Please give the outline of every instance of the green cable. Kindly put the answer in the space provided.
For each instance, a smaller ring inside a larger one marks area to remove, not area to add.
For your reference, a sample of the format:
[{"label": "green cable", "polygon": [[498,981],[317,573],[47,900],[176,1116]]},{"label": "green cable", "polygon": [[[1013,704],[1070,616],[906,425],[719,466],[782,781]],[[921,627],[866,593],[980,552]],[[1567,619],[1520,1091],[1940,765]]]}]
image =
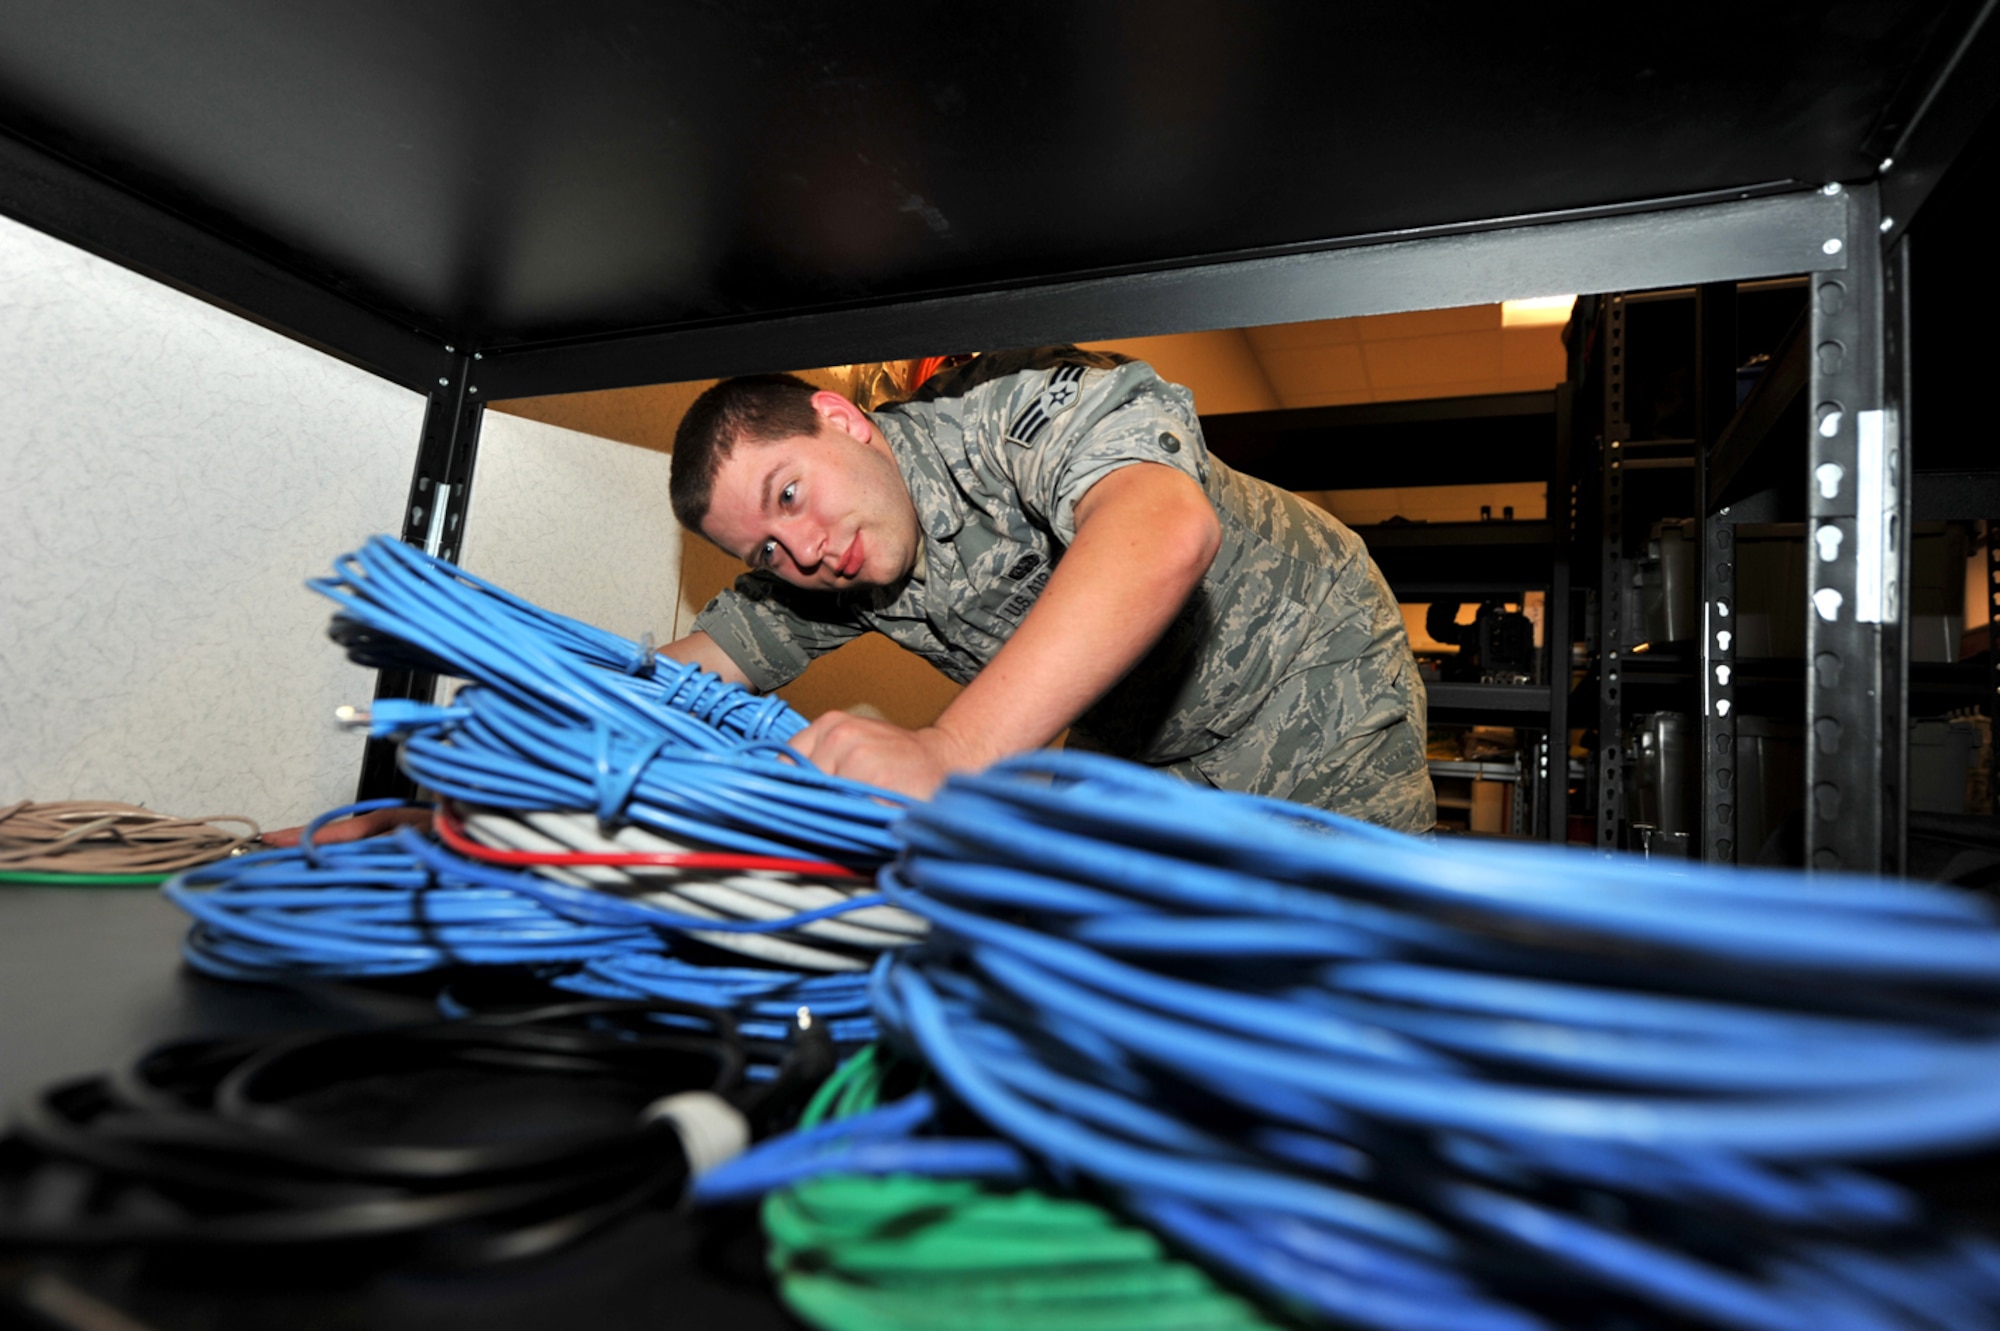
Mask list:
[{"label": "green cable", "polygon": [[[1200,1267],[1172,1255],[1152,1232],[1092,1202],[1033,1189],[998,1188],[978,1181],[912,1176],[827,1175],[769,1195],[762,1211],[772,1267],[785,1301],[804,1319],[830,1331],[936,1327],[948,1318],[954,1331],[1143,1331],[1148,1327],[1178,1331],[1273,1331],[1276,1325],[1245,1298],[1215,1283]],[[870,1046],[841,1067],[820,1090],[802,1116],[802,1127],[876,1107],[892,1066],[877,1046]]]},{"label": "green cable", "polygon": [[156,887],[167,880],[172,874],[86,874],[33,871],[0,871],[0,885],[75,887]]}]

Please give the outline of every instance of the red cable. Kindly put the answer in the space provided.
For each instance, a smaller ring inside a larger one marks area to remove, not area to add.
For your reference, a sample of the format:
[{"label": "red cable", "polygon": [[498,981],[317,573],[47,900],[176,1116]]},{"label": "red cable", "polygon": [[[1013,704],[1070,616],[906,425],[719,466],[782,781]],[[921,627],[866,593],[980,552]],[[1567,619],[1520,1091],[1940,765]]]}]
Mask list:
[{"label": "red cable", "polygon": [[434,824],[439,837],[452,850],[473,859],[509,866],[622,867],[665,867],[717,870],[767,870],[820,877],[861,878],[868,876],[845,866],[823,861],[712,852],[544,852],[508,850],[489,847],[469,839],[450,801],[439,801]]}]

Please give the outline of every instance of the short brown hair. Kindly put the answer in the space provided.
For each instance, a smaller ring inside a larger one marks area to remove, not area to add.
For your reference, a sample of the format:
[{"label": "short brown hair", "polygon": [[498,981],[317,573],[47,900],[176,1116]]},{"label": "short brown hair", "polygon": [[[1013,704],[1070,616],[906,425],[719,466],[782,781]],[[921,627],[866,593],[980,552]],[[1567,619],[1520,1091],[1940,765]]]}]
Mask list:
[{"label": "short brown hair", "polygon": [[761,374],[727,379],[705,390],[690,407],[677,428],[670,477],[670,501],[676,519],[684,528],[700,533],[709,508],[716,475],[739,442],[767,443],[794,437],[817,435],[822,422],[811,400],[817,389],[791,374]]}]

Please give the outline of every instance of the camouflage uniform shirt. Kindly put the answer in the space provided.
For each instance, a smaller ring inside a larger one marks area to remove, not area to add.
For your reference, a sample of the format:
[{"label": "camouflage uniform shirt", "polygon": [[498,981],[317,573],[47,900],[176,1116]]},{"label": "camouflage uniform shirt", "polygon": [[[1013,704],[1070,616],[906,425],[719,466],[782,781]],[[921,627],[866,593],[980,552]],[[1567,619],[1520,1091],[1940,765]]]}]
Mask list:
[{"label": "camouflage uniform shirt", "polygon": [[1072,726],[1069,743],[1168,768],[1199,783],[1302,801],[1408,831],[1429,831],[1436,811],[1424,755],[1425,703],[1398,606],[1358,536],[1322,510],[1208,457],[1189,390],[1163,381],[1145,363],[1063,348],[985,356],[874,414],[912,496],[922,530],[923,554],[913,575],[893,586],[836,593],[801,591],[765,572],[745,573],[695,620],[763,691],[789,683],[816,657],[869,630],[881,632],[963,684],[986,666],[1029,612],[1074,533],[1074,507],[1095,482],[1121,466],[1143,461],[1170,465],[1201,484],[1221,521],[1221,547],[1201,583],[1150,653]]}]

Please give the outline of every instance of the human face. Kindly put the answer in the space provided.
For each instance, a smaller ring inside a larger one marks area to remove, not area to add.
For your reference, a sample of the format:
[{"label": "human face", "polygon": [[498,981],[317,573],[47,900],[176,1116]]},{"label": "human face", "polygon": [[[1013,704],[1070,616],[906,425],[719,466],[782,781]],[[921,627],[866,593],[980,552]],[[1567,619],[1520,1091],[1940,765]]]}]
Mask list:
[{"label": "human face", "polygon": [[906,576],[914,566],[920,530],[910,494],[887,444],[866,415],[836,395],[822,394],[846,410],[823,411],[819,433],[764,443],[745,441],[734,447],[717,472],[703,534],[754,568],[767,569],[792,585],[819,590],[891,585]]}]

